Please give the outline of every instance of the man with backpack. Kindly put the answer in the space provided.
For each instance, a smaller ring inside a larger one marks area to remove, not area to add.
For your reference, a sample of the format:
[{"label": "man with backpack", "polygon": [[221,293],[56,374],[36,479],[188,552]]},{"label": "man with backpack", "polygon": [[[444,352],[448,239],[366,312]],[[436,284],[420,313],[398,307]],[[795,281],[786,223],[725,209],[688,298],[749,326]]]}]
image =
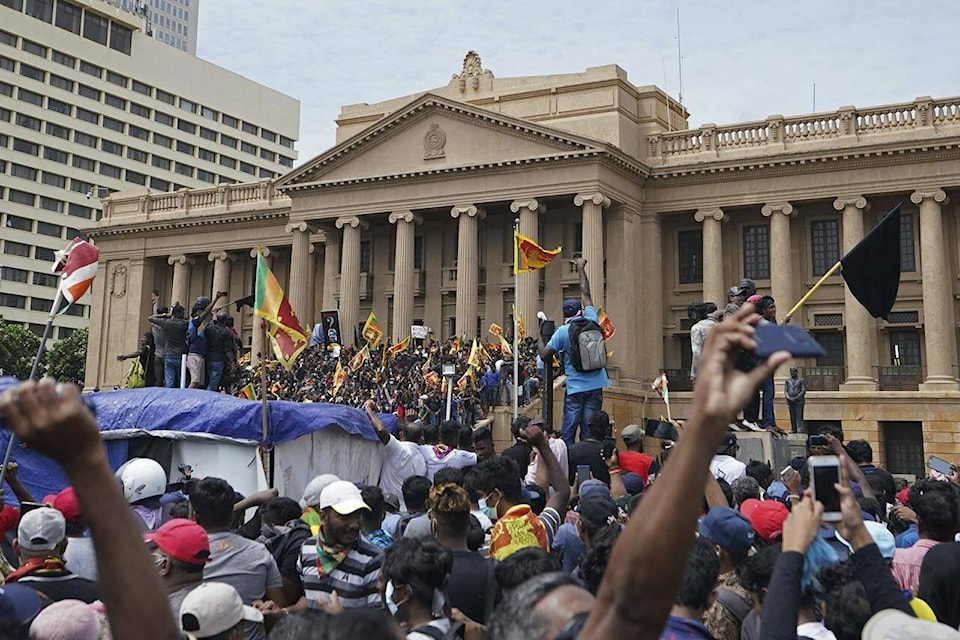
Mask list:
[{"label": "man with backpack", "polygon": [[606,348],[597,312],[593,305],[589,282],[585,269],[587,262],[583,257],[572,261],[577,266],[580,284],[581,299],[567,299],[562,306],[565,323],[554,332],[548,343],[544,344],[542,334],[538,339],[538,351],[546,362],[559,352],[563,353],[566,382],[561,436],[568,446],[574,445],[579,427],[582,436],[590,416],[602,408],[602,389],[610,385],[606,370]]}]

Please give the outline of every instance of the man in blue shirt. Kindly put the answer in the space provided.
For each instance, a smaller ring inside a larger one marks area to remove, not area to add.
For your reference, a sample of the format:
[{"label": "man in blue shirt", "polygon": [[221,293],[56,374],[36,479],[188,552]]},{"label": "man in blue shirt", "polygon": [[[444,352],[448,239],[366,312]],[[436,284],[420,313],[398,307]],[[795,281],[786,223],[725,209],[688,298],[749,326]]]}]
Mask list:
[{"label": "man in blue shirt", "polygon": [[577,371],[572,362],[570,355],[570,323],[585,319],[600,322],[593,304],[589,282],[585,269],[587,262],[583,257],[572,261],[577,266],[580,285],[581,299],[567,299],[562,306],[565,324],[557,329],[545,346],[542,336],[538,336],[538,350],[544,361],[550,361],[556,353],[563,353],[566,377],[561,437],[570,447],[575,443],[578,427],[581,431],[581,438],[591,415],[602,408],[602,389],[610,385],[605,368],[586,372]]}]

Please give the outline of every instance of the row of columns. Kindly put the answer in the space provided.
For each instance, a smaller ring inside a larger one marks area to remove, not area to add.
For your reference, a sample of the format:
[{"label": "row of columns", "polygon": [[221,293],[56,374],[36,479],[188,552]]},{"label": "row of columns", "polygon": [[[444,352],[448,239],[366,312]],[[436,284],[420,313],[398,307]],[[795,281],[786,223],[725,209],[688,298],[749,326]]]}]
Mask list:
[{"label": "row of columns", "polygon": [[[927,375],[921,390],[956,390],[958,385],[953,369],[953,356],[956,352],[951,289],[942,220],[942,206],[949,201],[942,188],[913,192],[910,201],[919,206],[924,328]],[[877,390],[874,363],[877,351],[875,320],[845,287],[844,304],[847,376],[841,390]],[[797,300],[792,265],[791,219],[797,213],[790,202],[766,203],[761,209],[762,216],[770,218],[770,275],[772,295],[782,306]],[[703,259],[703,297],[722,306],[726,301],[726,288],[723,278],[723,258],[721,226],[728,218],[721,208],[697,210],[693,218],[702,225]],[[842,216],[842,251],[845,255],[865,236],[864,212],[870,209],[868,201],[861,194],[838,197],[832,205]]]}]

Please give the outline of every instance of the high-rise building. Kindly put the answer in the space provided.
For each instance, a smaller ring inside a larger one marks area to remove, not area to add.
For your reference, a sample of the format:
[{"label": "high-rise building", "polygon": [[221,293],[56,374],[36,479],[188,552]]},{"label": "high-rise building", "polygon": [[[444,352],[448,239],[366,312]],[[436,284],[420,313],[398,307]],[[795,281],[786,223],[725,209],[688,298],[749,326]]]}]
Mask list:
[{"label": "high-rise building", "polygon": [[164,43],[192,54],[196,54],[199,0],[111,0],[109,1],[140,16],[146,22],[142,27],[151,36]]},{"label": "high-rise building", "polygon": [[[0,316],[41,331],[56,293],[56,280],[49,272],[55,251],[64,247],[71,238],[94,226],[100,215],[100,199],[113,192],[135,189],[162,192],[274,177],[293,166],[299,123],[299,101],[143,35],[138,17],[104,0],[84,0],[83,4],[62,0],[0,0],[0,250]],[[88,300],[84,300],[59,321],[57,338],[87,324]]]}]

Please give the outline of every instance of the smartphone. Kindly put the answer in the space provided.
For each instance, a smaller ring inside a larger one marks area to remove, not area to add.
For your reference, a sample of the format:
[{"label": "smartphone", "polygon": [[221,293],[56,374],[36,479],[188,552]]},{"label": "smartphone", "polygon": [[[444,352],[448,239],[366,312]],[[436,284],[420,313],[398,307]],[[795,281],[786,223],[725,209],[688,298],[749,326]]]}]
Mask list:
[{"label": "smartphone", "polygon": [[812,435],[809,439],[808,446],[827,446],[827,441],[825,437],[821,435]]},{"label": "smartphone", "polygon": [[25,514],[33,510],[47,506],[41,503],[33,502],[20,502],[20,509],[21,515]]},{"label": "smartphone", "polygon": [[761,324],[756,327],[754,338],[757,344],[756,354],[760,359],[765,359],[774,353],[780,351],[786,351],[795,357],[823,357],[827,355],[826,351],[807,331],[794,324],[787,325]]},{"label": "smartphone", "polygon": [[590,479],[590,469],[589,465],[577,465],[577,484],[579,489],[586,480]]},{"label": "smartphone", "polygon": [[946,460],[935,456],[928,457],[927,467],[934,471],[946,476],[951,476],[954,472],[954,466]]},{"label": "smartphone", "polygon": [[616,448],[616,443],[615,439],[611,437],[606,437],[608,438],[604,438],[602,445],[602,455],[604,460],[609,459],[612,455]]},{"label": "smartphone", "polygon": [[823,521],[836,522],[842,519],[840,504],[840,497],[834,485],[841,481],[840,468],[840,462],[837,456],[831,455],[827,456],[810,456],[807,462],[809,470],[810,483],[814,500],[821,502],[824,507]]}]

